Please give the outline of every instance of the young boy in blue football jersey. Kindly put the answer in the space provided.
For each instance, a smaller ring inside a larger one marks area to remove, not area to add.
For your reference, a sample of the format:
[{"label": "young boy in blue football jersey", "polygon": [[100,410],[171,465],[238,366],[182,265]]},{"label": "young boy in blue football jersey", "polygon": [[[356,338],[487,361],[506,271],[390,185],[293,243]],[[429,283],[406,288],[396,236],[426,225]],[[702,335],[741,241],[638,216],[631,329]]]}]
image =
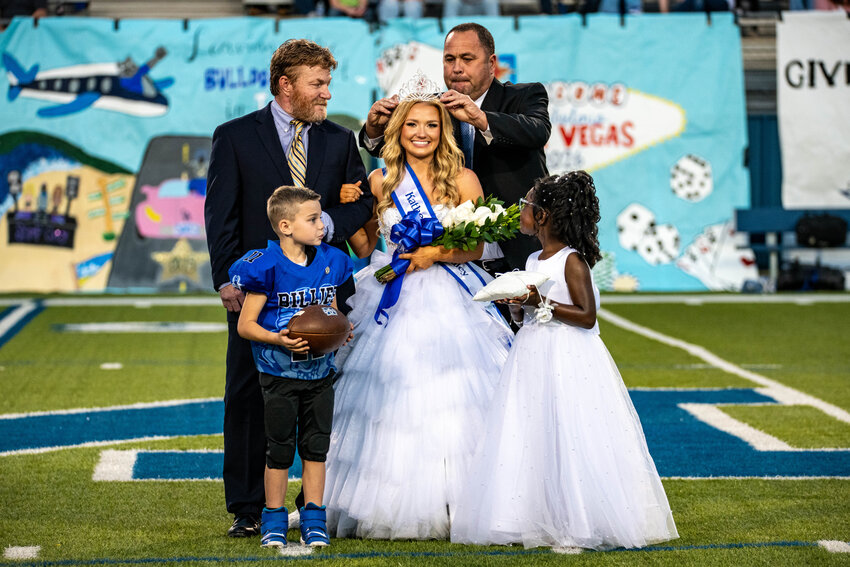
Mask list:
[{"label": "young boy in blue football jersey", "polygon": [[335,371],[333,353],[321,356],[311,356],[306,340],[289,338],[286,327],[293,314],[311,302],[337,307],[336,294],[338,286],[352,284],[353,263],[347,255],[323,242],[324,231],[318,194],[307,188],[282,186],[267,201],[267,214],[280,241],[269,241],[266,249],[250,251],[232,265],[229,271],[232,284],[246,293],[238,323],[239,335],[251,341],[254,360],[259,371],[264,403],[264,414],[267,445],[264,479],[266,504],[261,516],[261,545],[265,547],[285,547],[288,524],[288,512],[284,505],[288,481],[288,470],[294,461],[296,446],[303,463],[302,487],[306,503],[300,510],[302,542],[312,546],[330,545],[325,523],[325,508],[322,504],[325,476],[325,463],[331,431],[334,395],[332,381]]}]

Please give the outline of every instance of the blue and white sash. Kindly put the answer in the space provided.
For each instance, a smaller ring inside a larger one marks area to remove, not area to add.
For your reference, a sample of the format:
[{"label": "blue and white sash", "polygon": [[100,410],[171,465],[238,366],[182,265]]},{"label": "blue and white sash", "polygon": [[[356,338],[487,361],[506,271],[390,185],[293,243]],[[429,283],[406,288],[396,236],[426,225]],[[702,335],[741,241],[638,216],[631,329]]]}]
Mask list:
[{"label": "blue and white sash", "polygon": [[412,212],[417,212],[421,218],[430,218],[437,219],[430,202],[425,194],[420,182],[409,164],[405,163],[405,174],[391,196],[403,218]]},{"label": "blue and white sash", "polygon": [[[387,310],[396,303],[400,294],[403,278],[409,265],[409,260],[398,259],[398,254],[410,252],[421,246],[429,245],[443,233],[443,227],[437,218],[420,182],[409,165],[405,164],[406,170],[405,175],[391,196],[402,216],[402,221],[391,228],[390,240],[397,245],[391,264],[398,276],[386,285],[374,319],[378,324],[382,324],[381,317],[390,318]],[[489,276],[471,262],[460,264],[437,262],[440,266],[448,272],[466,292],[473,296],[487,283],[485,278]],[[493,303],[487,303],[485,308],[488,313],[501,323],[508,326]]]}]

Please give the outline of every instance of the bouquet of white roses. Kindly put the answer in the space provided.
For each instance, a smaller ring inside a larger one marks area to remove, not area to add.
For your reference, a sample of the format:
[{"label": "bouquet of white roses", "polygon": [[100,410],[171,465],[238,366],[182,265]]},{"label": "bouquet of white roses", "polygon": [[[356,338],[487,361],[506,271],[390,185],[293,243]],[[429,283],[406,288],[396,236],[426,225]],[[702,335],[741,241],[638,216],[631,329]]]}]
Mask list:
[{"label": "bouquet of white roses", "polygon": [[[520,208],[517,204],[505,208],[502,202],[491,195],[485,199],[480,197],[474,202],[466,201],[448,212],[441,222],[443,232],[429,243],[433,246],[442,246],[447,249],[459,248],[466,251],[474,250],[481,242],[496,242],[510,239],[519,229]],[[382,283],[387,283],[399,275],[391,263],[375,272],[375,277]]]}]

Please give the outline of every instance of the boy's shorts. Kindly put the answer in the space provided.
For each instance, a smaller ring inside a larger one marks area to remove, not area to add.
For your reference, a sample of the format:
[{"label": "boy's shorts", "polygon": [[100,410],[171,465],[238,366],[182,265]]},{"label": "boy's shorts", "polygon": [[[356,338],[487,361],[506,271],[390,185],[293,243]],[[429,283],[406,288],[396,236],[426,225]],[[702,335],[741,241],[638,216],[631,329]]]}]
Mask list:
[{"label": "boy's shorts", "polygon": [[260,381],[264,402],[264,420],[267,443],[266,456],[266,465],[272,469],[289,469],[294,461],[297,434],[297,449],[302,461],[324,462],[328,451],[332,425],[334,397],[333,382],[334,371],[326,377],[318,380],[303,380],[286,378],[260,373]]}]

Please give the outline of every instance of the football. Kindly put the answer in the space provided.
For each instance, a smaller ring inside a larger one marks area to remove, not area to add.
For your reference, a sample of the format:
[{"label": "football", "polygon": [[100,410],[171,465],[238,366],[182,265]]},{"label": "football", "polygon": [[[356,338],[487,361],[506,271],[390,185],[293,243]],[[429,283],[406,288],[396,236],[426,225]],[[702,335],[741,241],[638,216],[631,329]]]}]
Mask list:
[{"label": "football", "polygon": [[346,316],[330,305],[320,305],[314,304],[301,309],[293,315],[287,326],[290,338],[302,338],[306,340],[312,354],[325,354],[335,351],[345,342],[351,330],[350,325]]}]

